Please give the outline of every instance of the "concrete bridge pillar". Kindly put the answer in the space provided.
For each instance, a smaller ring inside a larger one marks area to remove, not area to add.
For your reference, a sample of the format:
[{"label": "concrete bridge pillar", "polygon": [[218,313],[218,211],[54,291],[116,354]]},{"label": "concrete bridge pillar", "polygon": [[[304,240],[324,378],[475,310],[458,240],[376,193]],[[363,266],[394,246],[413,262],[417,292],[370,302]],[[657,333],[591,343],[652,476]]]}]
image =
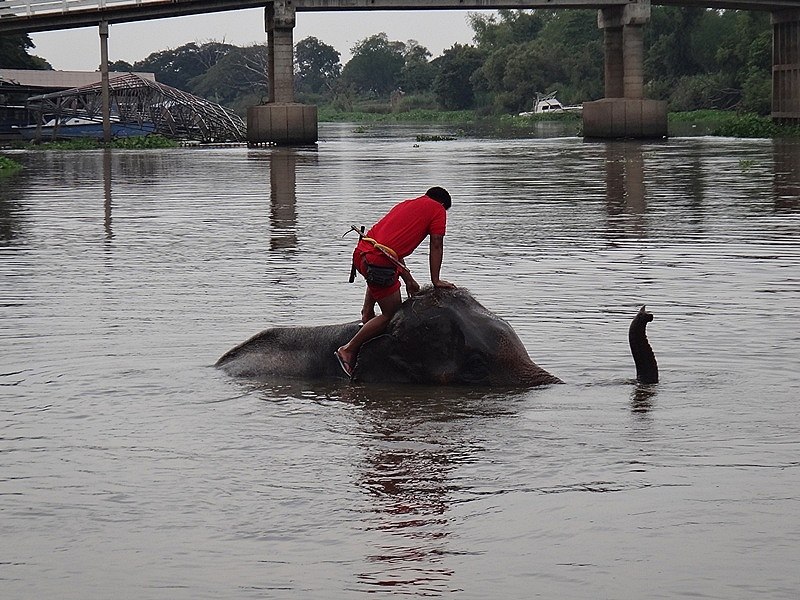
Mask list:
[{"label": "concrete bridge pillar", "polygon": [[299,104],[294,102],[293,49],[293,30],[296,20],[296,12],[291,0],[274,0],[265,7],[265,20],[267,36],[269,86],[269,100],[267,104],[249,107],[247,118],[247,140],[250,145],[274,144],[279,145],[299,145],[316,143],[318,139],[317,110],[316,106]]},{"label": "concrete bridge pillar", "polygon": [[605,98],[599,101],[583,103],[583,122],[584,136],[591,138],[658,138],[667,136],[667,117],[666,102],[644,99],[643,60],[644,56],[643,27],[650,19],[650,0],[638,0],[626,5],[606,8],[598,10],[598,26],[604,30],[605,64]]},{"label": "concrete bridge pillar", "polygon": [[624,74],[623,78],[624,88],[624,98],[639,99],[644,98],[644,83],[643,60],[644,55],[643,24],[631,24],[623,27],[623,54]]},{"label": "concrete bridge pillar", "polygon": [[793,125],[800,124],[800,10],[795,9],[772,12],[773,38],[772,97],[772,118],[778,121]]},{"label": "concrete bridge pillar", "polygon": [[269,102],[293,103],[294,99],[293,60],[293,29],[296,23],[296,11],[293,5],[286,2],[278,2],[270,3],[265,9],[265,22],[267,35],[269,82]]},{"label": "concrete bridge pillar", "polygon": [[623,27],[607,27],[603,29],[604,33],[604,48],[605,52],[604,71],[605,98],[617,98],[624,97],[624,73],[623,50]]}]

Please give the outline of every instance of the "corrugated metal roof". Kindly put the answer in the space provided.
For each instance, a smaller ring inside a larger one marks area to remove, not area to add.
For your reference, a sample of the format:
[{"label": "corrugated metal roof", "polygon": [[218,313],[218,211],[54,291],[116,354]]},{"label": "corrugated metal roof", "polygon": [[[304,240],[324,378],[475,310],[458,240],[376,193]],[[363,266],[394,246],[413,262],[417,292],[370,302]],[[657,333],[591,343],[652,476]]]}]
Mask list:
[{"label": "corrugated metal roof", "polygon": [[[246,125],[239,116],[223,106],[180,90],[131,73],[109,78],[110,104],[111,112],[123,123],[150,124],[159,134],[181,139],[196,139],[200,141],[244,141],[246,134]],[[75,117],[100,123],[102,99],[101,83],[96,82],[89,85],[28,97],[28,109],[35,115],[34,122],[50,119],[60,120]]]},{"label": "corrugated metal roof", "polygon": [[[101,71],[90,72],[82,71],[27,70],[17,69],[0,69],[0,83],[47,89],[68,89],[90,85],[101,81]],[[135,73],[144,78],[155,82],[156,78],[154,73]],[[124,76],[124,72],[109,72],[109,77]]]}]

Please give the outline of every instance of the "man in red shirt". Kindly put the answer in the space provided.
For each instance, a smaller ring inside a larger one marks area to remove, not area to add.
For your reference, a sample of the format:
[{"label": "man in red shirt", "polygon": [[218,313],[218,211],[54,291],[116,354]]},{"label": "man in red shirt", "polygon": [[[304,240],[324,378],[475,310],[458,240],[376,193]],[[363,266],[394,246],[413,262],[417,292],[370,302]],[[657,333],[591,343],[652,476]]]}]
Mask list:
[{"label": "man in red shirt", "polygon": [[[360,240],[353,254],[353,264],[367,281],[364,304],[361,312],[363,325],[350,341],[334,353],[346,374],[351,375],[360,346],[365,342],[382,333],[401,304],[400,284],[398,276],[403,279],[409,296],[419,291],[420,287],[405,267],[404,258],[412,253],[426,237],[430,236],[429,261],[431,281],[435,287],[454,288],[453,284],[439,278],[443,255],[443,240],[446,230],[446,211],[451,207],[451,197],[443,187],[432,187],[423,196],[401,202],[395,206],[367,232],[365,238]],[[377,301],[382,313],[376,316],[374,308]]]}]

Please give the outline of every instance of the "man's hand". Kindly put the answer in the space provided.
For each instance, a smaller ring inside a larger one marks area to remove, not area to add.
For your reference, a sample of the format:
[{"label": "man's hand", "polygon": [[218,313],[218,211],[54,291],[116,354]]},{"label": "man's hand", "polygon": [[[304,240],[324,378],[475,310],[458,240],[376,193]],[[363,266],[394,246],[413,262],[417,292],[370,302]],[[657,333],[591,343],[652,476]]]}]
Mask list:
[{"label": "man's hand", "polygon": [[432,285],[437,288],[455,288],[455,285],[439,278],[440,271],[443,257],[443,235],[430,235],[430,253],[429,258],[431,278]]},{"label": "man's hand", "polygon": [[420,286],[417,281],[410,277],[404,280],[405,284],[407,293],[409,297],[413,296],[420,291]]},{"label": "man's hand", "polygon": [[444,280],[438,279],[434,281],[432,281],[433,286],[437,288],[457,288],[454,284]]}]

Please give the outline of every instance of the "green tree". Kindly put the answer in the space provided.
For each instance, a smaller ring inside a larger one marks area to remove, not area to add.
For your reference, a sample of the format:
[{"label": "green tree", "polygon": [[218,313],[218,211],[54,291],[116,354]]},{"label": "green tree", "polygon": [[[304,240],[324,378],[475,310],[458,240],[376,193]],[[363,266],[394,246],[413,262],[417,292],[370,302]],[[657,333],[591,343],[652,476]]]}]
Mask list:
[{"label": "green tree", "polygon": [[553,15],[558,11],[535,10],[531,11],[502,9],[495,14],[488,14],[469,13],[470,24],[474,32],[474,38],[478,47],[487,52],[511,45],[528,42],[536,38],[543,26],[546,18]]},{"label": "green tree", "polygon": [[[769,17],[766,13],[710,9],[694,7],[659,7],[653,7],[651,20],[645,27],[645,79],[649,96],[669,100],[672,109],[725,108],[736,107],[761,113],[768,111],[770,83],[770,36]],[[484,62],[472,78],[473,86],[496,111],[508,112],[528,108],[536,92],[558,91],[559,98],[567,104],[603,97],[603,33],[597,27],[595,10],[540,10],[530,11],[500,11],[495,15],[470,15],[477,45],[485,54]]]},{"label": "green tree", "polygon": [[[687,42],[692,46],[693,60],[699,74],[710,74],[719,70],[719,64],[716,56],[719,46],[728,38],[735,34],[736,11],[720,11],[708,9],[702,12],[699,18],[692,23],[692,31]],[[661,13],[663,7],[655,7],[653,12],[656,16]]]},{"label": "green tree", "polygon": [[761,23],[762,27],[757,26],[754,28],[752,40],[748,46],[745,67],[739,74],[738,80],[742,90],[742,99],[739,107],[744,111],[753,112],[765,115],[770,113],[771,109],[772,77],[772,32],[766,27],[766,23]]},{"label": "green tree", "polygon": [[303,39],[295,45],[294,53],[295,67],[295,83],[298,91],[314,93],[320,93],[331,89],[341,73],[340,53],[314,36]]},{"label": "green tree", "polygon": [[554,82],[565,79],[557,56],[552,55],[554,50],[547,47],[537,40],[528,43],[507,45],[492,52],[476,73],[472,80],[479,90],[489,92],[493,100],[494,110],[502,112],[518,112],[524,109],[529,109],[537,92],[543,92],[549,90]]},{"label": "green tree", "polygon": [[194,41],[173,50],[166,50],[152,54],[143,60],[135,62],[132,68],[136,71],[155,73],[158,81],[176,88],[186,90],[190,80],[203,74],[207,71],[229,52],[235,49],[235,46],[219,42],[209,42],[198,45]]},{"label": "green tree", "polygon": [[245,47],[233,47],[228,51],[206,71],[187,82],[185,90],[191,93],[229,107],[241,114],[245,114],[247,107],[263,100],[268,95],[267,49],[265,44],[255,44]]},{"label": "green tree", "polygon": [[399,81],[400,85],[404,91],[417,93],[429,91],[436,75],[436,67],[430,62],[431,54],[429,50],[425,47],[420,45],[416,40],[410,40],[405,44],[404,55],[404,64],[401,70]]},{"label": "green tree", "polygon": [[516,112],[529,109],[537,93],[558,90],[560,100],[567,102],[578,102],[602,96],[603,51],[601,34],[597,28],[595,11],[575,10],[547,11],[520,12],[518,11],[501,11],[499,20],[488,17],[472,19],[476,30],[476,39],[487,52],[487,58],[471,80],[477,89],[487,94],[495,111],[504,112]]},{"label": "green tree", "polygon": [[0,68],[43,70],[52,70],[52,66],[45,60],[39,57],[30,55],[28,51],[36,46],[27,34],[7,34],[5,35],[0,35]]},{"label": "green tree", "polygon": [[110,62],[108,67],[110,72],[133,72],[134,70],[133,65],[127,62],[128,61],[119,60],[117,61]]},{"label": "green tree", "polygon": [[455,44],[434,61],[438,71],[433,83],[433,90],[440,105],[446,109],[464,109],[474,107],[476,98],[472,82],[473,76],[483,63],[484,57],[483,52],[474,46],[468,45]]},{"label": "green tree", "polygon": [[719,44],[716,54],[716,60],[720,70],[735,79],[744,73],[749,66],[759,66],[759,61],[764,68],[770,68],[769,54],[763,50],[764,42],[772,37],[765,37],[765,33],[771,35],[771,29],[768,15],[745,11],[739,11],[730,14],[734,21],[732,30]]},{"label": "green tree", "polygon": [[707,108],[736,108],[767,114],[770,106],[771,78],[771,30],[768,14],[749,11],[723,11],[684,7],[653,7],[651,23],[645,29],[645,43],[646,49],[645,70],[649,93],[652,97],[669,100],[672,110],[693,110]]},{"label": "green tree", "polygon": [[542,58],[546,63],[542,68],[551,80],[546,86],[536,91],[557,90],[560,101],[570,104],[600,98],[603,94],[604,51],[603,46],[603,33],[597,26],[597,16],[595,10],[562,10],[547,12],[543,19],[543,25],[536,38]]},{"label": "green tree", "polygon": [[390,42],[386,34],[382,32],[361,40],[352,49],[352,57],[345,66],[342,72],[342,79],[345,86],[350,86],[358,92],[385,97],[399,85],[401,71],[405,63],[404,53],[405,45],[401,42]]},{"label": "green tree", "polygon": [[645,66],[651,77],[657,77],[671,83],[676,82],[678,78],[698,74],[700,70],[693,42],[694,34],[700,23],[705,12],[705,8],[675,7],[663,7],[662,10],[652,10],[651,21],[646,28],[648,48]]}]

